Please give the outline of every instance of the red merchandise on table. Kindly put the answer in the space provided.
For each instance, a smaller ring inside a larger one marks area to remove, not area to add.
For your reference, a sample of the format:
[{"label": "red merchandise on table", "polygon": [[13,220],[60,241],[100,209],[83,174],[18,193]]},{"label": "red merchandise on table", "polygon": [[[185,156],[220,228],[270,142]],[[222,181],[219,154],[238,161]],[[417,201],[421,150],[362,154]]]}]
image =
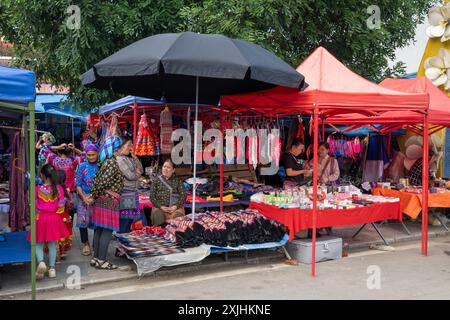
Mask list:
[{"label": "red merchandise on table", "polygon": [[[207,200],[198,196],[196,196],[195,199],[197,203],[204,202],[208,201]],[[188,195],[186,199],[186,202],[192,203],[193,201],[193,197],[192,195]]]},{"label": "red merchandise on table", "polygon": [[[353,209],[330,209],[318,211],[316,228],[345,226],[364,224],[386,220],[397,220],[402,221],[402,215],[399,201],[394,203],[381,203]],[[251,202],[249,208],[258,210],[262,214],[268,218],[279,222],[286,226],[289,230],[289,240],[293,240],[295,233],[301,230],[309,229],[313,227],[313,210],[291,209],[281,209],[275,206],[259,203]]]},{"label": "red merchandise on table", "polygon": [[146,235],[150,234],[155,235],[162,237],[163,237],[165,233],[165,229],[161,227],[157,226],[146,226],[139,230],[135,230],[129,233],[130,236],[139,236]]}]

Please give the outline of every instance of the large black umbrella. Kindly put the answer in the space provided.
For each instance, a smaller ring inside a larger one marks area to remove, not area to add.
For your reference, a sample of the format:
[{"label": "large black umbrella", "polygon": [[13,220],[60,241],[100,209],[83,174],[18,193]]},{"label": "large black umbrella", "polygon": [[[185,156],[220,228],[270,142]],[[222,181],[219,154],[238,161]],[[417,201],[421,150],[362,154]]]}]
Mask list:
[{"label": "large black umbrella", "polygon": [[164,98],[169,103],[175,102],[194,103],[196,98],[195,91],[197,77],[199,77],[199,103],[217,105],[221,95],[249,92],[261,90],[276,86],[284,86],[294,88],[301,88],[305,78],[289,65],[268,51],[257,45],[241,40],[232,39],[221,35],[186,32],[161,34],[142,39],[122,49],[94,65],[94,67],[81,76],[82,84],[88,87],[113,90],[114,92],[158,99]]},{"label": "large black umbrella", "polygon": [[[117,93],[147,97],[159,100],[163,99],[169,103],[181,102],[196,105],[194,133],[194,145],[197,150],[197,132],[198,104],[210,104],[217,105],[222,95],[250,92],[266,89],[276,86],[282,86],[299,89],[304,86],[304,77],[289,65],[260,46],[241,40],[231,39],[222,35],[211,35],[187,32],[183,33],[172,33],[155,35],[136,42],[122,49],[101,61],[81,76],[83,85],[93,88],[112,90]],[[193,204],[192,209],[195,216],[196,170],[196,165],[194,165]],[[197,162],[197,152],[194,152],[194,164]]]}]

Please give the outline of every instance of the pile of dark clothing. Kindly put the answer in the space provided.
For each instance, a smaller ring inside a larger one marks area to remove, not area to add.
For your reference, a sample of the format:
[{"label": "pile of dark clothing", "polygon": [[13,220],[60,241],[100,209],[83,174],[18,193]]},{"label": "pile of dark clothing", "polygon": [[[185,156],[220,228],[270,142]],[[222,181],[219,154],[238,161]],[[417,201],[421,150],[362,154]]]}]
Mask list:
[{"label": "pile of dark clothing", "polygon": [[246,244],[257,244],[269,242],[278,242],[283,238],[286,233],[286,229],[282,225],[275,221],[266,218],[256,210],[248,209],[235,212],[222,213],[218,212],[208,212],[196,214],[194,221],[192,215],[169,220],[166,229],[165,238],[177,244],[181,247],[185,248],[198,246],[204,243],[221,247],[235,247]]}]

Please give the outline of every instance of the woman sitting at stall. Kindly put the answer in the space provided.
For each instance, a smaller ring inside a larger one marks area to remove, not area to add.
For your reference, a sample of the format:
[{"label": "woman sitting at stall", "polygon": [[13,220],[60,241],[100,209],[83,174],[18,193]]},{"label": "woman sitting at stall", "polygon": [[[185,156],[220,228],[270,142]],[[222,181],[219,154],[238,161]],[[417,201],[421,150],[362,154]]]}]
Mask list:
[{"label": "woman sitting at stall", "polygon": [[150,195],[150,199],[154,207],[151,214],[151,218],[153,226],[160,226],[167,220],[185,215],[183,206],[187,197],[187,192],[183,186],[183,182],[174,175],[175,169],[173,162],[168,158],[164,163],[162,169],[162,175],[159,175],[153,180]]},{"label": "woman sitting at stall", "polygon": [[318,150],[318,180],[319,184],[335,183],[340,177],[340,172],[338,162],[335,158],[329,155],[329,143],[320,143]]},{"label": "woman sitting at stall", "polygon": [[286,172],[286,178],[284,184],[284,188],[291,188],[296,186],[305,184],[305,177],[309,177],[311,174],[311,170],[306,169],[305,160],[300,157],[305,152],[305,146],[302,140],[298,138],[295,138],[287,152],[283,155],[282,162]]},{"label": "woman sitting at stall", "polygon": [[[335,158],[329,155],[329,144],[323,142],[319,144],[318,153],[318,184],[330,184],[334,183],[338,180],[340,176],[340,172],[338,162]],[[330,235],[332,231],[332,227],[324,228],[328,235]],[[308,231],[308,238],[312,238],[312,231],[310,228]],[[320,237],[320,232],[317,232],[317,236]],[[312,163],[310,166],[312,167]]]}]

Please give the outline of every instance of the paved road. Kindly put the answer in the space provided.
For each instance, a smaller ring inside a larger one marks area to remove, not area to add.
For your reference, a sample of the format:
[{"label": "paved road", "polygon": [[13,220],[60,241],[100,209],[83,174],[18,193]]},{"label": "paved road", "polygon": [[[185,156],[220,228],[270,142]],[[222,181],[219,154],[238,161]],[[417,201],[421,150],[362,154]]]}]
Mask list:
[{"label": "paved road", "polygon": [[310,277],[310,267],[305,265],[289,266],[282,263],[262,265],[258,264],[227,268],[206,272],[197,272],[175,276],[154,278],[150,277],[123,282],[88,287],[83,290],[67,290],[38,294],[38,299],[110,299],[114,300],[133,299],[300,299],[450,299],[450,236],[430,241],[429,257],[420,256],[420,242],[414,242],[396,246],[396,252],[375,251],[375,250],[356,253],[339,261],[324,262],[317,265],[317,278]]}]

